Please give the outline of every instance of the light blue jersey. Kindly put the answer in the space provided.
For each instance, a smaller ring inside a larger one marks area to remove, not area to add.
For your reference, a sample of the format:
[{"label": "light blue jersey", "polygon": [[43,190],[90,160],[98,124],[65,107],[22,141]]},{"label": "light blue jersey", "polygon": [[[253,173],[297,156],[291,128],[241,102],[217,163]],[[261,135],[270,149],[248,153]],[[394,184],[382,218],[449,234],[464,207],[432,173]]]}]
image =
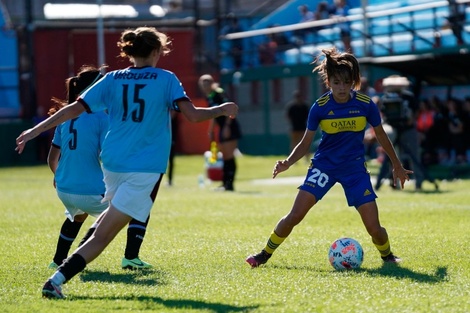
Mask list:
[{"label": "light blue jersey", "polygon": [[117,172],[132,172],[165,173],[169,156],[171,144],[171,124],[170,109],[176,109],[175,100],[189,100],[178,78],[171,72],[162,69],[151,67],[136,68],[132,67],[110,72],[78,98],[87,110],[93,112],[107,110],[110,117],[109,131],[104,141],[101,156],[103,167],[110,171]]},{"label": "light blue jersey", "polygon": [[54,136],[52,141],[52,145],[60,149],[61,154],[55,176],[57,190],[65,193],[83,195],[99,195],[104,194],[105,188],[99,156],[101,146],[108,129],[108,115],[104,112],[98,112],[93,114],[83,113],[77,118],[67,121],[56,127]]}]

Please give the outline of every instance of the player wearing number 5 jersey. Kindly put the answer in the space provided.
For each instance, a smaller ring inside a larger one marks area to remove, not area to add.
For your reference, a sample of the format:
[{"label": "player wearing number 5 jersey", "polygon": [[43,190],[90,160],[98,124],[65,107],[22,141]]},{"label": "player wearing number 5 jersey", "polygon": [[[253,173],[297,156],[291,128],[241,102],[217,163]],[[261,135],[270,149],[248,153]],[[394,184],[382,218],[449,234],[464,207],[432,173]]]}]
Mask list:
[{"label": "player wearing number 5 jersey", "polygon": [[27,142],[45,130],[78,116],[85,111],[90,112],[108,111],[109,119],[109,129],[104,141],[101,155],[106,189],[105,197],[110,203],[108,209],[100,217],[99,223],[93,236],[73,253],[44,284],[42,291],[44,297],[64,298],[60,286],[80,272],[99,255],[125,225],[133,218],[140,221],[146,221],[155,200],[163,174],[165,173],[171,146],[171,110],[179,110],[190,122],[199,122],[222,116],[236,117],[238,110],[236,103],[228,102],[216,107],[195,107],[186,94],[180,82],[173,73],[155,68],[161,56],[169,53],[169,42],[167,36],[152,27],[140,27],[136,29],[123,31],[118,45],[121,50],[121,56],[128,57],[134,66],[129,68],[108,73],[105,77],[88,89],[78,100],[62,109],[38,125],[21,133],[16,141],[18,153],[22,152]]},{"label": "player wearing number 5 jersey", "polygon": [[[103,111],[91,114],[83,113],[78,117],[67,121],[56,127],[54,135],[48,156],[48,164],[54,175],[54,183],[58,196],[65,207],[66,218],[62,225],[59,236],[53,261],[49,264],[49,268],[57,268],[67,257],[72,244],[79,232],[86,218],[90,215],[97,217],[107,208],[108,204],[102,201],[105,191],[105,187],[99,154],[102,148],[102,143],[108,130],[108,115]],[[92,66],[83,66],[77,75],[66,79],[67,100],[61,100],[53,98],[55,104],[49,111],[50,116],[55,114],[59,109],[75,100],[83,91],[102,78],[100,70]],[[124,257],[121,262],[122,268],[136,269],[153,267],[149,264],[139,259],[139,253],[145,234],[149,218],[144,223],[134,219],[130,221],[127,231],[127,242]],[[84,243],[93,233],[96,227],[96,223],[91,226],[79,245]]]},{"label": "player wearing number 5 jersey", "polygon": [[267,262],[277,247],[288,237],[295,226],[300,223],[308,212],[330,189],[336,183],[341,183],[349,206],[354,206],[359,214],[374,244],[385,262],[400,262],[401,260],[392,253],[387,232],[380,224],[376,199],[365,163],[363,139],[367,123],[374,128],[378,140],[390,158],[393,165],[394,181],[400,179],[402,187],[412,171],[403,168],[392,145],[383,128],[377,106],[369,97],[356,91],[360,88],[360,74],[358,61],[351,53],[340,53],[334,48],[323,50],[325,57],[314,70],[319,72],[325,84],[330,90],[319,98],[310,109],[306,130],[301,141],[285,160],[277,161],[273,171],[273,178],[290,167],[308,152],[318,127],[321,127],[322,135],[318,148],[313,157],[305,179],[301,186],[290,212],[281,219],[274,229],[264,249],[258,254],[249,256],[245,261],[252,267],[257,267]]}]

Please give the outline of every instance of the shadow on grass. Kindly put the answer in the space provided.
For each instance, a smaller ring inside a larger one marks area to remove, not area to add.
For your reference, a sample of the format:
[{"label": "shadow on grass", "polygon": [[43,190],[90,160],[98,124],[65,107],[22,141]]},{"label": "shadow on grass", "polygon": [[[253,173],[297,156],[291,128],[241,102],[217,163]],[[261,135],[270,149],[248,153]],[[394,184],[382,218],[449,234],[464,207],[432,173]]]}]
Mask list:
[{"label": "shadow on grass", "polygon": [[166,285],[163,272],[150,269],[145,270],[131,271],[124,273],[111,273],[104,271],[93,271],[87,270],[80,274],[80,280],[84,282],[92,281],[97,282],[115,283],[132,284],[151,286],[160,285]]},{"label": "shadow on grass", "polygon": [[407,189],[409,190],[401,190],[401,192],[404,192],[410,194],[442,194],[449,193],[449,191],[444,191],[440,189],[436,190],[432,189],[431,190],[427,189],[428,190],[423,189],[418,191],[411,189]]},{"label": "shadow on grass", "polygon": [[218,313],[228,313],[245,312],[247,313],[256,310],[259,306],[237,306],[220,303],[213,303],[202,301],[186,299],[163,299],[159,297],[144,296],[100,297],[70,296],[67,300],[106,300],[134,301],[152,303],[164,306],[169,309],[179,309],[187,311],[190,310],[203,310]]},{"label": "shadow on grass", "polygon": [[406,268],[399,265],[398,264],[384,263],[382,267],[375,269],[359,269],[358,271],[367,273],[372,276],[385,276],[400,279],[409,279],[413,280],[417,282],[430,283],[437,283],[442,282],[447,280],[447,267],[437,267],[434,274],[430,275],[430,274],[419,273]]},{"label": "shadow on grass", "polygon": [[[373,269],[364,269],[362,268],[342,271],[346,274],[354,273],[354,272],[367,274],[371,276],[384,276],[399,279],[410,279],[417,282],[428,283],[439,283],[447,280],[447,267],[437,267],[434,274],[430,275],[431,274],[419,273],[396,264],[390,263],[384,263],[381,268]],[[332,270],[327,271],[310,266],[297,266],[277,265],[271,264],[267,267],[278,269],[287,270],[297,270],[328,273],[337,273],[336,271]]]}]

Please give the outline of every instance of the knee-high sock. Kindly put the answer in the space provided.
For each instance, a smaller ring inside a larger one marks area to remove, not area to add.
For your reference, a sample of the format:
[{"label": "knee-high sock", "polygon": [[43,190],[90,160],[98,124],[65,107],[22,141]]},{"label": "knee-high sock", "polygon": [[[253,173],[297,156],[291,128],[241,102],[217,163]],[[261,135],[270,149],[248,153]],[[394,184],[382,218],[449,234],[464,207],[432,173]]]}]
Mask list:
[{"label": "knee-high sock", "polygon": [[383,258],[391,253],[391,248],[389,240],[388,239],[386,243],[382,245],[376,244],[374,242],[374,244],[380,253]]},{"label": "knee-high sock", "polygon": [[149,221],[149,216],[145,223],[140,222],[134,219],[130,221],[127,231],[127,242],[124,256],[127,259],[133,259],[138,257],[143,240],[145,236],[147,226]]},{"label": "knee-high sock", "polygon": [[224,186],[229,188],[233,187],[233,183],[235,179],[236,169],[236,165],[235,158],[230,159],[224,160],[223,166]]},{"label": "knee-high sock", "polygon": [[57,265],[61,265],[62,263],[67,257],[72,244],[78,234],[80,229],[84,222],[71,222],[67,217],[61,228],[60,234],[58,240],[55,254],[53,260]]},{"label": "knee-high sock", "polygon": [[79,273],[86,267],[86,261],[81,255],[74,253],[68,258],[62,264],[55,273],[51,276],[51,280],[56,284],[60,285],[66,282]]},{"label": "knee-high sock", "polygon": [[266,245],[264,249],[267,253],[272,254],[278,247],[286,238],[287,237],[280,237],[273,231],[270,236]]}]

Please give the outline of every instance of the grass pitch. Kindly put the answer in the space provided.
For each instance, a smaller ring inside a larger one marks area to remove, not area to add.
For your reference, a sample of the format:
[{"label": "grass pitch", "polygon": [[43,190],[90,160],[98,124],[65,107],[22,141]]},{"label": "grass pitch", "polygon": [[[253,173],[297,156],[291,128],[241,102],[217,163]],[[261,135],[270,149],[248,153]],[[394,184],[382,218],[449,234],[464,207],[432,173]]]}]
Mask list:
[{"label": "grass pitch", "polygon": [[[52,273],[47,267],[54,253],[57,237],[64,218],[62,206],[52,186],[52,175],[46,166],[0,169],[0,276],[2,281],[0,297],[1,312],[207,312],[211,313],[238,312],[470,312],[470,260],[469,256],[470,230],[470,180],[440,181],[440,192],[434,192],[431,184],[424,184],[425,193],[415,193],[412,182],[402,191],[393,191],[385,185],[379,192],[378,204],[382,223],[388,230],[394,252],[405,260],[399,265],[383,264],[354,209],[348,207],[341,187],[336,186],[311,211],[263,268],[251,269],[244,261],[246,256],[262,249],[277,220],[290,209],[306,167],[302,160],[273,181],[270,177],[274,163],[279,157],[263,157],[243,156],[238,159],[238,174],[234,193],[214,192],[217,182],[198,187],[198,175],[205,174],[201,156],[176,156],[174,187],[162,186],[154,207],[140,257],[156,266],[153,270],[130,272],[119,268],[125,245],[125,231],[121,232],[106,250],[79,275],[62,288],[68,299],[58,301],[42,299],[40,291],[44,282]],[[341,236],[353,237],[361,243],[365,252],[365,260],[360,270],[337,272],[328,263],[327,254],[330,243]],[[72,248],[76,246],[93,219],[89,217]]]}]

